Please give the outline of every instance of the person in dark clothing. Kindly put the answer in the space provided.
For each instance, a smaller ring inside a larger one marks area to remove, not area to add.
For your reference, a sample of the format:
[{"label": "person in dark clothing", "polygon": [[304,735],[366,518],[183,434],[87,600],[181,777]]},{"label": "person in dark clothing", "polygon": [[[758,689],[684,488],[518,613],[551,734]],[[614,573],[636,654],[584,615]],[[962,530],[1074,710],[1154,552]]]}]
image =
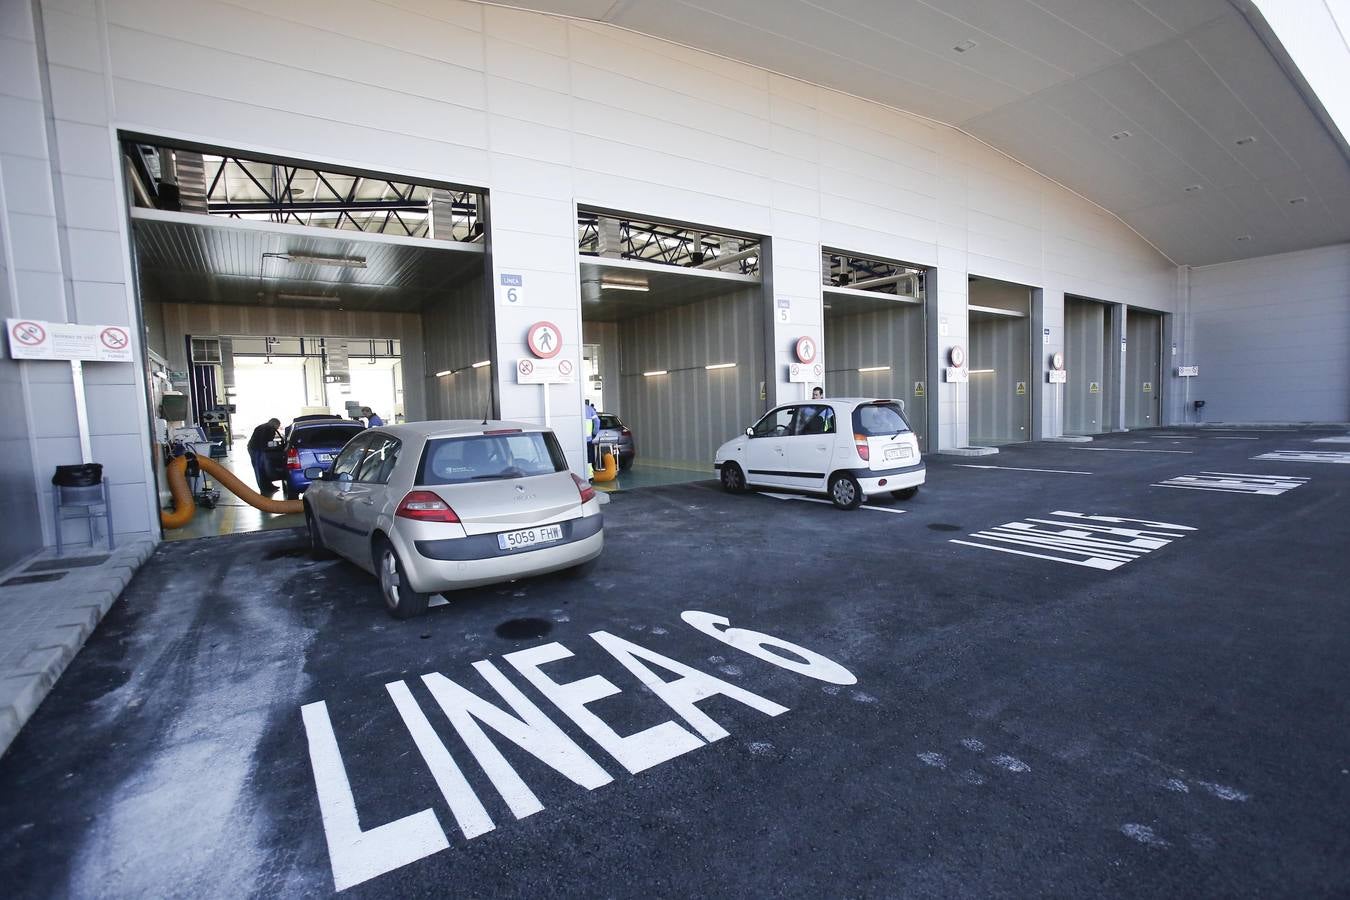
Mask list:
[{"label": "person in dark clothing", "polygon": [[272,482],[267,469],[266,448],[277,435],[280,424],[279,419],[273,418],[254,429],[247,445],[248,450],[260,492],[266,496],[276,493],[278,489]]}]

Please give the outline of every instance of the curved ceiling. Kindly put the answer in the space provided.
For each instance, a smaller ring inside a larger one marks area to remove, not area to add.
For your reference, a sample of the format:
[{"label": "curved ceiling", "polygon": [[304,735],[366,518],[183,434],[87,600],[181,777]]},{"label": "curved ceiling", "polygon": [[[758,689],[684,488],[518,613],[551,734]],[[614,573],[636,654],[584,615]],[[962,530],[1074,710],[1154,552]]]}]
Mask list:
[{"label": "curved ceiling", "polygon": [[505,5],[608,23],[742,61],[954,125],[1090,199],[1120,217],[1178,264],[1201,265],[1350,241],[1350,149],[1250,0],[509,0]]}]

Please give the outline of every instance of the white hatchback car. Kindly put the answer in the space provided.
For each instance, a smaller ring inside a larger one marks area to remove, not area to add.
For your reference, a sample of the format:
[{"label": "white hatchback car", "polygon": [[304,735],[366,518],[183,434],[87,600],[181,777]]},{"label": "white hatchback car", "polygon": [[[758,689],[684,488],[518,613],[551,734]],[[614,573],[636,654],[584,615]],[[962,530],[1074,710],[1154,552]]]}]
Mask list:
[{"label": "white hatchback car", "polygon": [[570,472],[563,453],[552,430],[513,422],[435,421],[378,427],[359,434],[344,447],[328,470],[313,469],[313,482],[302,499],[311,546],[316,553],[333,551],[376,575],[389,613],[400,619],[423,613],[432,594],[586,566],[603,550],[603,518],[593,487]]},{"label": "white hatchback car", "polygon": [[886,491],[902,501],[912,498],[925,480],[926,471],[917,440],[897,399],[835,398],[786,404],[773,409],[742,435],[720,446],[713,461],[725,490],[738,493],[750,486],[770,486],[825,494],[841,509],[856,509],[870,496]]}]

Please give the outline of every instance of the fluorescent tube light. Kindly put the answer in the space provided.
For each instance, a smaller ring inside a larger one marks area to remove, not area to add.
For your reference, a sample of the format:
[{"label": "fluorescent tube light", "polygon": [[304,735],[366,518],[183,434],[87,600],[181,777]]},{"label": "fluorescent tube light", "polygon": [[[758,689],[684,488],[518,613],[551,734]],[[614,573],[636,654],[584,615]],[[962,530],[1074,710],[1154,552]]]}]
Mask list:
[{"label": "fluorescent tube light", "polygon": [[644,377],[650,377],[667,375],[669,370],[657,370],[653,371],[643,372]]},{"label": "fluorescent tube light", "polygon": [[302,253],[288,253],[284,254],[283,258],[293,263],[350,268],[366,268],[367,262],[365,257],[341,257],[325,256]]},{"label": "fluorescent tube light", "polygon": [[453,374],[452,370],[444,370],[435,373],[435,377],[444,377],[449,376]]},{"label": "fluorescent tube light", "polygon": [[604,290],[617,290],[624,291],[645,292],[649,292],[649,286],[645,284],[601,281],[601,288]]},{"label": "fluorescent tube light", "polygon": [[476,369],[490,365],[490,360],[486,360],[473,363],[471,367]]},{"label": "fluorescent tube light", "polygon": [[884,371],[889,371],[892,367],[888,365],[884,365],[882,366],[876,366],[859,368],[857,372],[862,373]]},{"label": "fluorescent tube light", "polygon": [[996,372],[996,370],[991,368],[989,369],[972,369],[968,371],[968,374],[992,374]]},{"label": "fluorescent tube light", "polygon": [[732,368],[738,364],[734,362],[727,363],[723,363],[706,365],[704,369],[710,370]]},{"label": "fluorescent tube light", "polygon": [[284,302],[328,302],[333,303],[340,302],[340,297],[336,295],[302,294],[288,293],[277,293],[276,300]]}]

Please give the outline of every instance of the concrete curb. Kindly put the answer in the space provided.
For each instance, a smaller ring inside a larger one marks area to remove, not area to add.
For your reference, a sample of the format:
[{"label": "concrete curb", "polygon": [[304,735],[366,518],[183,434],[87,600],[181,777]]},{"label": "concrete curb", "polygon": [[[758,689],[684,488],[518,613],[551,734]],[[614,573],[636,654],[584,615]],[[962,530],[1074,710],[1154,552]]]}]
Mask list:
[{"label": "concrete curb", "polygon": [[1093,437],[1085,435],[1064,435],[1058,436],[1041,438],[1043,442],[1060,443],[1085,443],[1093,441]]},{"label": "concrete curb", "polygon": [[[9,616],[41,617],[41,628],[24,631],[22,637],[28,639],[28,648],[10,646],[11,655],[23,654],[0,674],[0,757],[5,752],[21,730],[135,574],[156,549],[157,542],[148,537],[115,549],[104,562],[96,566],[70,568],[59,581],[4,589],[12,593],[0,607],[0,629],[7,629]],[[56,561],[57,557],[39,557],[26,563]]]},{"label": "concrete curb", "polygon": [[937,451],[941,455],[970,457],[996,455],[999,452],[997,448],[973,446],[974,447],[965,447],[949,448]]}]

